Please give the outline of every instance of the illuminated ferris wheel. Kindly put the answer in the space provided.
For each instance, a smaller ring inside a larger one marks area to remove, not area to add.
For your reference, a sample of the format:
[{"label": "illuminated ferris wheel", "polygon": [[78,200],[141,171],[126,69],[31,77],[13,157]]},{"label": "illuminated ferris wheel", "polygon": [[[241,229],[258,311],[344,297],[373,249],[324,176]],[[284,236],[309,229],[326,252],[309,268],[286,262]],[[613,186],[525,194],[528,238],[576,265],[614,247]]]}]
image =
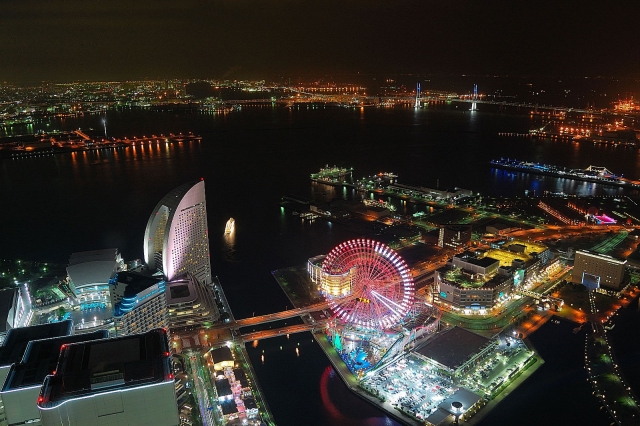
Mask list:
[{"label": "illuminated ferris wheel", "polygon": [[404,260],[393,250],[384,244],[368,239],[358,239],[345,242],[337,246],[328,254],[323,263],[320,290],[328,301],[330,306],[338,318],[348,325],[376,329],[387,329],[399,323],[411,309],[414,300],[415,288],[411,273]]}]

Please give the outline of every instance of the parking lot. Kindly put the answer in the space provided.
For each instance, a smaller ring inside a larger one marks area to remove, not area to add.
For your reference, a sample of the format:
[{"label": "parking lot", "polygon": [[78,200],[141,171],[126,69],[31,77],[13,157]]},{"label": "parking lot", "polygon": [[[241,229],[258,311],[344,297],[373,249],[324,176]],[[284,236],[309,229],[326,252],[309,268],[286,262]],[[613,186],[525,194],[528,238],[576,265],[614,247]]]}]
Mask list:
[{"label": "parking lot", "polygon": [[390,403],[400,410],[419,419],[426,419],[431,413],[435,411],[441,402],[457,390],[449,378],[440,374],[431,366],[421,359],[413,355],[408,356],[374,373],[367,375],[363,381],[363,385],[372,393],[382,396]]},{"label": "parking lot", "polygon": [[477,365],[462,378],[460,384],[480,395],[488,396],[511,378],[516,375],[522,366],[533,354],[520,339],[516,339],[511,337],[500,337],[500,343],[496,348],[494,353],[484,359],[481,363]]}]

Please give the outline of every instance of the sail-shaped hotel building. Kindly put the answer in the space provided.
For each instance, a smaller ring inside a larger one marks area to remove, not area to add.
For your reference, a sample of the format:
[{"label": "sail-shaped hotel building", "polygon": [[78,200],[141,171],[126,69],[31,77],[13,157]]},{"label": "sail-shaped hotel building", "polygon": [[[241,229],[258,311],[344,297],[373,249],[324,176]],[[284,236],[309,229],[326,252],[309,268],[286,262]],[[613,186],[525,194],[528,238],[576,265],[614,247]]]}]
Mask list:
[{"label": "sail-shaped hotel building", "polygon": [[163,197],[153,210],[146,227],[144,239],[144,256],[145,262],[149,268],[163,273],[167,281],[171,281],[189,273],[201,283],[208,285],[212,283],[209,249],[204,179],[198,182],[185,184],[173,190]]}]

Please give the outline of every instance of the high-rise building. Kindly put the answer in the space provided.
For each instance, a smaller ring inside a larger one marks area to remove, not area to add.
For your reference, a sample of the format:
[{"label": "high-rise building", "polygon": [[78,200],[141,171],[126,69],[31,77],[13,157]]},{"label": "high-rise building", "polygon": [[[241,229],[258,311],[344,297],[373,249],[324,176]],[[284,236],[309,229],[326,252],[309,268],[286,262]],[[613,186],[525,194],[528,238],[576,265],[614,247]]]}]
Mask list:
[{"label": "high-rise building", "polygon": [[[55,370],[62,345],[93,340],[104,339],[108,337],[108,331],[102,330],[83,334],[55,337],[29,341],[25,349],[21,360],[11,366],[3,386],[0,389],[0,397],[4,403],[7,426],[27,425],[34,426],[41,425],[40,415],[36,402],[45,377]],[[28,338],[31,326],[23,329]]]},{"label": "high-rise building", "polygon": [[167,313],[167,306],[165,294],[165,283],[161,278],[145,276],[134,272],[120,272],[109,281],[110,297],[114,312],[114,322],[117,336],[123,336],[146,332],[156,328],[168,328]]},{"label": "high-rise building", "polygon": [[150,217],[145,231],[144,250],[145,262],[150,269],[162,272],[169,282],[188,273],[192,274],[198,281],[207,285],[212,284],[210,261],[204,180],[196,182],[183,185],[175,189],[162,198],[153,211]]},{"label": "high-rise building", "polygon": [[171,354],[166,332],[160,328],[143,334],[65,345],[61,350],[60,357],[54,374],[46,377],[37,401],[43,426],[96,426],[100,425],[119,426],[132,425],[177,426],[179,422],[175,388],[175,381],[171,363]]}]

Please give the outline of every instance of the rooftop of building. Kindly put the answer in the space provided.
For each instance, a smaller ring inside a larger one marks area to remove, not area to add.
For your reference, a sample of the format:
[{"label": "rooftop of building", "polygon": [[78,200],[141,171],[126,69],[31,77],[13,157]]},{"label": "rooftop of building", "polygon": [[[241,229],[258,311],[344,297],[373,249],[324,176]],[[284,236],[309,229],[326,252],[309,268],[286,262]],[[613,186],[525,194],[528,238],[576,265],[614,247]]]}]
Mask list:
[{"label": "rooftop of building", "polygon": [[196,283],[193,281],[196,279],[190,276],[185,278],[173,281],[167,284],[167,303],[168,305],[183,303],[192,302],[198,299],[198,293],[195,287]]},{"label": "rooftop of building", "polygon": [[468,263],[481,267],[486,268],[491,266],[496,263],[500,259],[496,259],[489,256],[481,257],[482,258],[477,257],[475,253],[470,251],[464,251],[463,253],[457,254],[454,257]]},{"label": "rooftop of building", "polygon": [[513,245],[517,245],[524,246],[525,250],[523,251],[527,254],[536,253],[541,253],[548,249],[548,247],[541,243],[534,242],[522,240],[515,239],[511,241],[504,244],[503,248],[507,248]]},{"label": "rooftop of building", "polygon": [[127,298],[134,297],[141,292],[162,281],[162,277],[156,277],[134,272],[119,272],[117,275],[117,282],[127,285],[123,296]]},{"label": "rooftop of building", "polygon": [[615,263],[621,264],[625,264],[627,260],[622,260],[606,254],[602,254],[594,251],[581,249],[576,251],[576,255],[580,254],[599,259],[604,260],[606,260]]},{"label": "rooftop of building", "polygon": [[117,248],[108,248],[110,249],[105,249],[72,253],[69,260],[69,266],[87,262],[104,261],[110,261],[115,262],[119,254]]},{"label": "rooftop of building", "polygon": [[231,385],[230,384],[229,380],[225,377],[226,378],[217,379],[215,380],[215,384],[216,392],[219,398],[222,398],[227,396],[232,395]]},{"label": "rooftop of building", "polygon": [[2,346],[0,346],[0,367],[12,365],[17,362],[21,361],[30,342],[36,340],[54,337],[69,336],[72,332],[73,328],[73,324],[71,320],[66,320],[60,322],[13,329],[9,330]]},{"label": "rooftop of building", "polygon": [[238,369],[233,369],[234,376],[236,381],[240,382],[242,388],[246,388],[249,387],[249,383],[246,376],[245,372],[240,368],[236,368]]},{"label": "rooftop of building", "polygon": [[41,386],[46,376],[50,374],[55,369],[59,356],[62,345],[93,340],[104,339],[108,337],[108,331],[104,330],[89,333],[50,338],[38,340],[30,341],[27,346],[21,362],[13,365],[2,388],[2,392],[5,392],[22,388],[34,386]]},{"label": "rooftop of building", "polygon": [[233,361],[234,359],[230,348],[226,346],[222,346],[222,347],[214,349],[209,352],[212,360],[214,364],[216,364],[225,361]]},{"label": "rooftop of building", "polygon": [[440,333],[431,339],[423,346],[414,351],[450,369],[455,370],[474,354],[479,352],[491,340],[485,337],[456,326],[450,329]]},{"label": "rooftop of building", "polygon": [[488,251],[486,256],[491,258],[500,262],[500,266],[511,266],[514,260],[520,260],[524,262],[527,262],[531,260],[531,257],[525,253],[519,253],[511,251],[504,249],[492,249]]},{"label": "rooftop of building", "polygon": [[246,397],[248,398],[244,398],[243,402],[244,402],[245,409],[249,410],[258,408],[254,398],[250,397]]},{"label": "rooftop of building", "polygon": [[77,253],[73,253],[69,260],[69,265],[67,268],[67,272],[71,280],[76,287],[83,287],[89,285],[106,284],[111,277],[118,271],[121,260],[116,248],[112,249],[98,250]]},{"label": "rooftop of building", "polygon": [[163,197],[154,211],[160,206],[164,205],[168,207],[177,207],[184,196],[194,187],[204,181],[191,181],[193,182],[186,183],[180,186],[175,188],[168,193]]},{"label": "rooftop of building", "polygon": [[225,401],[222,403],[220,405],[222,409],[223,415],[229,415],[238,412],[237,405],[234,400],[227,400],[229,401]]},{"label": "rooftop of building", "polygon": [[470,275],[463,272],[463,270],[459,268],[452,265],[447,265],[438,269],[438,270],[442,278],[448,282],[456,285],[462,288],[481,288],[485,283],[487,281],[477,274],[475,275],[473,280]]},{"label": "rooftop of building", "polygon": [[168,381],[174,383],[166,330],[156,329],[145,333],[117,338],[100,340],[64,345],[61,349],[60,357],[54,374],[46,377],[38,404],[42,408],[50,408],[66,400],[90,396],[115,390],[125,390]]}]

